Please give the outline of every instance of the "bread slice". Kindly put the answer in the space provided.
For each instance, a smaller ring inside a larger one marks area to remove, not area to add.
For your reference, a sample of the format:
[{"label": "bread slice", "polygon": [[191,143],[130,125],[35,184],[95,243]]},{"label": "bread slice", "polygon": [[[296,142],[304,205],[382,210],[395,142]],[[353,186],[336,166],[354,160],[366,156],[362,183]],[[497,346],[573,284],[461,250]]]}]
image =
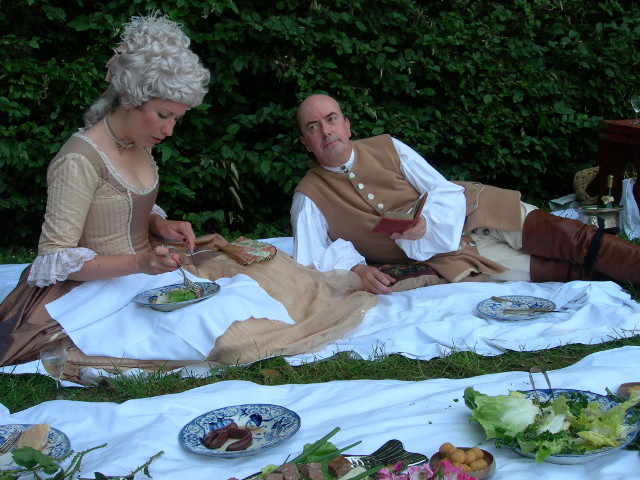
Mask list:
[{"label": "bread slice", "polygon": [[48,445],[48,434],[50,430],[50,423],[35,424],[22,433],[17,443],[16,448],[29,447],[42,451]]}]

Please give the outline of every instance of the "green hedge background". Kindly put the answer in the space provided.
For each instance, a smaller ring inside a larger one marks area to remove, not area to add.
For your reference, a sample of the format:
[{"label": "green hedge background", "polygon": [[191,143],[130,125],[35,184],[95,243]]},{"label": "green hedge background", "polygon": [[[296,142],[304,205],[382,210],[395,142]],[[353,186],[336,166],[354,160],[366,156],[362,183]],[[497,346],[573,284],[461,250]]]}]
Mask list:
[{"label": "green hedge background", "polygon": [[306,154],[296,135],[295,108],[309,93],[326,92],[341,100],[357,138],[387,132],[414,147],[450,179],[473,179],[503,187],[520,189],[527,200],[538,204],[571,192],[574,172],[597,164],[598,129],[603,119],[632,117],[629,96],[640,88],[640,8],[635,1],[545,0],[452,1],[368,0],[245,0],[171,1],[3,0],[0,15],[2,59],[0,63],[0,223],[4,226],[0,246],[36,245],[46,201],[45,169],[60,145],[80,126],[83,111],[105,88],[104,67],[119,39],[119,26],[131,16],[156,8],[183,24],[204,64],[212,71],[212,80],[205,104],[187,114],[170,139],[156,148],[162,184],[158,202],[173,217],[190,219],[199,233],[228,230],[289,235],[288,214],[292,192],[305,170]]}]

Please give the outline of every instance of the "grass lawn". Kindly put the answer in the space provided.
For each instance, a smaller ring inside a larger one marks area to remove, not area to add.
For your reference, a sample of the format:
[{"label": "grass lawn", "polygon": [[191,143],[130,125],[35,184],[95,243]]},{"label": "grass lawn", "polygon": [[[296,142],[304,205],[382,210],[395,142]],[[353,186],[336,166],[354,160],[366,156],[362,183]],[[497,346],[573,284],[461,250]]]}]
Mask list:
[{"label": "grass lawn", "polygon": [[[68,400],[123,402],[127,400],[181,392],[203,385],[228,380],[243,380],[265,385],[272,385],[325,382],[336,380],[369,379],[395,379],[409,381],[417,381],[435,378],[466,378],[491,373],[514,371],[528,372],[532,366],[539,365],[549,370],[566,367],[594,352],[625,346],[640,346],[640,335],[628,338],[613,339],[609,342],[593,345],[574,344],[533,352],[510,352],[497,356],[488,357],[469,352],[457,352],[447,356],[426,361],[414,360],[398,355],[374,355],[371,360],[362,361],[351,358],[348,354],[340,354],[329,360],[292,367],[280,356],[243,366],[224,367],[205,378],[182,378],[177,374],[154,373],[145,378],[135,377],[121,377],[108,384],[87,388],[65,388],[65,395]],[[0,375],[1,402],[13,413],[56,397],[54,381],[46,376],[33,374],[13,375]]]}]

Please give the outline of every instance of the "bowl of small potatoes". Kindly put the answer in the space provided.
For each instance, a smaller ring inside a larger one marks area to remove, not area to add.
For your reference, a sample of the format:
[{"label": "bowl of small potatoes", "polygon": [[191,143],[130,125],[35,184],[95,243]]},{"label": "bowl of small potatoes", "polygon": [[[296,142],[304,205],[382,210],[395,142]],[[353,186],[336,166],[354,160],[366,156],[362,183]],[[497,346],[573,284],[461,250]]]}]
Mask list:
[{"label": "bowl of small potatoes", "polygon": [[441,462],[448,461],[455,467],[461,467],[463,472],[476,479],[486,479],[496,471],[496,461],[491,453],[476,446],[472,447],[456,447],[452,444],[448,442],[441,445],[438,452],[431,456],[429,463],[432,468],[437,467]]}]

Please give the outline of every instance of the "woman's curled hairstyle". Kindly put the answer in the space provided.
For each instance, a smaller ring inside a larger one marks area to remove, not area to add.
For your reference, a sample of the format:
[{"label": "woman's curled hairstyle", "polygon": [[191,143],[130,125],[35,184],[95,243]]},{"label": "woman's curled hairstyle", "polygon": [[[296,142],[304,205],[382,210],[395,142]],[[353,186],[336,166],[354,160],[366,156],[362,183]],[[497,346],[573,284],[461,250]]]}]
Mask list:
[{"label": "woman's curled hairstyle", "polygon": [[116,53],[107,65],[108,69],[107,80],[111,83],[101,98],[96,101],[84,114],[85,128],[89,128],[119,104],[138,107],[152,99],[165,99],[184,104],[190,108],[200,105],[206,93],[210,76],[209,72],[201,63],[197,55],[189,49],[190,39],[185,35],[180,26],[167,17],[153,13],[143,17],[133,17],[129,23],[124,26],[121,45],[116,49]]}]

